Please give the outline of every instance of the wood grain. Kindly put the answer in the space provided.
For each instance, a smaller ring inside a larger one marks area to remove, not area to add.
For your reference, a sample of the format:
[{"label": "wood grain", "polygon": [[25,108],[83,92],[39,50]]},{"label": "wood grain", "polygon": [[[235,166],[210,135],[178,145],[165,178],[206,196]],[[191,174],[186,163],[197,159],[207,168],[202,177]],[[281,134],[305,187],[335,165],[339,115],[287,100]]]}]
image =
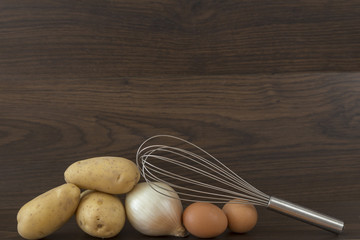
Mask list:
[{"label": "wood grain", "polygon": [[[0,89],[7,89],[2,92],[3,100],[0,104],[2,110],[0,155],[5,168],[1,169],[2,190],[6,195],[2,196],[1,209],[14,210],[36,195],[63,182],[63,172],[70,163],[88,157],[106,155],[123,156],[133,160],[137,148],[146,137],[162,133],[185,137],[203,147],[219,158],[246,179],[265,192],[291,200],[320,207],[327,202],[334,204],[350,202],[358,203],[360,186],[360,163],[358,159],[360,154],[359,119],[360,73],[328,73],[324,74],[296,74],[155,78],[91,79],[62,80],[56,86],[50,81],[38,80],[36,85],[24,82],[20,85],[5,81],[0,81]],[[343,218],[352,216],[339,213]],[[331,207],[323,211],[335,211]],[[11,182],[10,188],[5,182]],[[355,209],[359,208],[355,205],[351,205]]]},{"label": "wood grain", "polygon": [[162,75],[181,75],[270,73],[316,71],[358,71],[360,67],[360,9],[357,1],[330,1],[326,0],[312,1],[232,1],[139,1],[135,4],[131,1],[109,1],[93,0],[84,2],[80,1],[57,1],[39,0],[33,1],[5,0],[1,2],[0,57],[0,72],[8,78],[31,76],[35,78],[72,78],[93,76],[106,77]]},{"label": "wood grain", "polygon": [[[218,239],[357,239],[360,234],[360,70],[360,9],[356,1],[288,1],[284,2],[246,1],[56,1],[37,0],[33,1],[5,0],[0,2],[0,162],[0,238],[10,240],[21,239],[16,230],[16,213],[23,204],[39,194],[64,182],[63,172],[72,162],[90,157],[108,155],[121,156],[134,160],[137,148],[148,137],[158,134],[170,134],[185,138],[204,148],[262,191],[306,206],[344,220],[346,228],[344,234],[337,236],[259,208],[259,223],[254,231],[242,236],[226,232]],[[45,239],[92,239],[80,231],[73,219],[61,229]],[[116,239],[146,239],[128,224]]]}]

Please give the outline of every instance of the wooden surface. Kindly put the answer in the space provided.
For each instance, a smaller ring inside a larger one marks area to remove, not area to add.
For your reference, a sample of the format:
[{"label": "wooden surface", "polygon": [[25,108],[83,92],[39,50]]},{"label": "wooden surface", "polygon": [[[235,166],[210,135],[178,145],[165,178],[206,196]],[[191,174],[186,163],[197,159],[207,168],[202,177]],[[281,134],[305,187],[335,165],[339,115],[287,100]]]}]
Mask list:
[{"label": "wooden surface", "polygon": [[[199,145],[220,159],[247,180],[264,192],[301,204],[345,221],[345,232],[338,236],[260,208],[258,225],[252,232],[239,236],[228,231],[216,239],[360,239],[360,4],[356,1],[158,1],[18,1],[2,0],[0,7],[0,238],[8,240],[22,239],[16,232],[16,213],[22,205],[41,193],[64,182],[63,172],[71,162],[90,157],[107,155],[120,156],[134,160],[137,148],[146,138],[156,134],[171,134],[185,138]],[[83,233],[72,218],[65,226],[45,239],[95,239]],[[114,239],[155,239],[138,234],[127,222],[125,229]]]}]

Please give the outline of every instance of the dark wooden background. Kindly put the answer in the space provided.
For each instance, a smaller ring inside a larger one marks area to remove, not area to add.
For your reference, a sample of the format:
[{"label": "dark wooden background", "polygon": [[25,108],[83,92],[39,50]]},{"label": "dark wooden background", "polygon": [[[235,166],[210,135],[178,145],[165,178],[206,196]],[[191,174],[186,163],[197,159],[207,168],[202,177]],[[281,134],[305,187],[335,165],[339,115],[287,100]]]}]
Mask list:
[{"label": "dark wooden background", "polygon": [[[63,172],[71,162],[90,157],[107,155],[122,156],[133,160],[138,147],[145,138],[158,134],[170,134],[183,137],[203,147],[264,192],[293,201],[344,220],[346,224],[344,234],[337,236],[258,207],[260,221],[252,232],[241,236],[227,232],[217,239],[360,239],[360,1],[294,1],[143,1],[91,0],[87,1],[1,0],[0,8],[0,239],[21,239],[16,230],[16,213],[23,204],[39,194],[63,183]],[[45,239],[94,239],[81,231],[72,218],[64,227]],[[155,239],[143,236],[127,225],[115,239]]]}]

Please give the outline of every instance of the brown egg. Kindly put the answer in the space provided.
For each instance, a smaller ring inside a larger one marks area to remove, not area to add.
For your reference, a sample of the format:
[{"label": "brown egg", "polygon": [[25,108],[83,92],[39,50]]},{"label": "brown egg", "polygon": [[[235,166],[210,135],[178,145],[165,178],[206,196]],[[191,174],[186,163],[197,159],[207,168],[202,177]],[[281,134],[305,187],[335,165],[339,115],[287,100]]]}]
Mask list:
[{"label": "brown egg", "polygon": [[229,225],[229,229],[234,232],[239,233],[245,233],[253,229],[257,222],[258,217],[256,209],[253,205],[249,204],[243,204],[235,203],[234,204],[235,200],[230,201],[224,205],[223,210],[225,213],[228,219]]},{"label": "brown egg", "polygon": [[193,235],[200,238],[210,238],[215,237],[223,233],[227,228],[228,221],[226,216],[224,212],[220,208],[213,204],[201,202],[197,202],[190,205],[184,210],[183,215],[183,223],[188,232]]}]

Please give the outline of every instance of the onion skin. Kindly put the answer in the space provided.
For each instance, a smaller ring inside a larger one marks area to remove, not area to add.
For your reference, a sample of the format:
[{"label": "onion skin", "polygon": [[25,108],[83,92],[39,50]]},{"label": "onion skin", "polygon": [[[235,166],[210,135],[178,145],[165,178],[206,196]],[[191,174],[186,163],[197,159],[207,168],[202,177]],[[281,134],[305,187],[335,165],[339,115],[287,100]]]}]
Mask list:
[{"label": "onion skin", "polygon": [[[156,182],[151,184],[144,182],[136,185],[133,190],[126,195],[125,206],[127,217],[130,223],[136,230],[145,235],[150,236],[172,236],[183,237],[187,235],[185,228],[181,225],[181,219],[183,208],[181,202],[178,198],[178,196],[172,188],[166,184]],[[171,194],[174,198],[167,197],[154,190],[152,187],[157,188],[157,190],[165,192],[165,190],[156,187],[156,185],[174,192],[166,192],[167,196]]]}]

